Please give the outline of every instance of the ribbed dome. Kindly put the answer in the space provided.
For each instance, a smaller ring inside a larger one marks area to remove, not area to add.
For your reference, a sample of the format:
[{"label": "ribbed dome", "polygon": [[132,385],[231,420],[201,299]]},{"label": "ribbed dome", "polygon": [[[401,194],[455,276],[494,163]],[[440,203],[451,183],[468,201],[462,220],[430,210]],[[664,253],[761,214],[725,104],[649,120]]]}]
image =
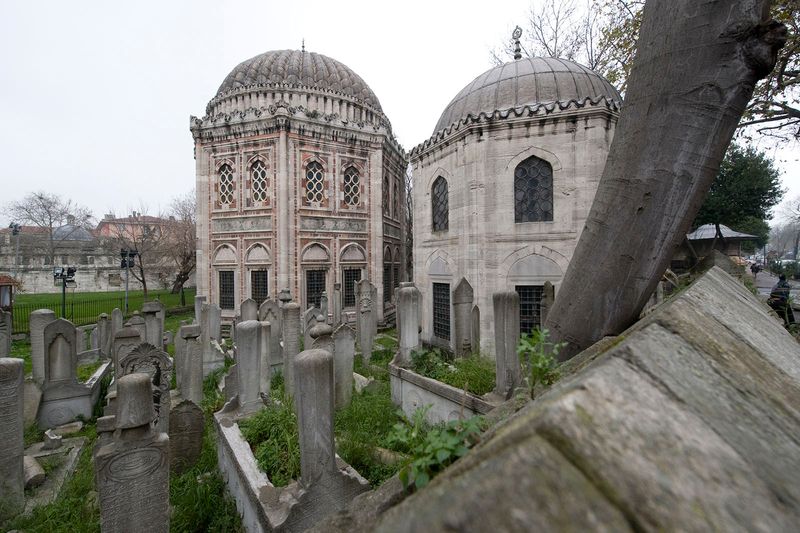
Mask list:
[{"label": "ribbed dome", "polygon": [[341,62],[320,54],[295,50],[279,50],[264,53],[240,63],[225,79],[219,88],[217,96],[231,90],[249,86],[292,85],[303,86],[342,94],[354,98],[378,111],[382,112],[379,100],[363,79]]},{"label": "ribbed dome", "polygon": [[575,101],[582,102],[587,98],[595,100],[603,96],[620,104],[621,98],[617,90],[600,75],[581,65],[564,59],[535,57],[521,59],[492,68],[476,78],[459,92],[443,112],[433,133],[438,132],[470,114],[476,116],[482,112],[489,114],[497,110],[503,111],[520,106]]}]

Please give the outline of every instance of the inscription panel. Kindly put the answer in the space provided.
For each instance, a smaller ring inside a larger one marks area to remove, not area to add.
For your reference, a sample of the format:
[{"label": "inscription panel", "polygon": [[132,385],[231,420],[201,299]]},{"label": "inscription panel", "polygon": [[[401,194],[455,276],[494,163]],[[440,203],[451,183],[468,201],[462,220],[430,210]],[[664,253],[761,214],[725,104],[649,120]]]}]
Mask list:
[{"label": "inscription panel", "polygon": [[300,220],[301,229],[314,231],[363,232],[367,232],[367,221],[362,219],[335,218],[329,217],[324,217],[302,216]]},{"label": "inscription panel", "polygon": [[218,234],[223,233],[258,232],[273,230],[272,216],[268,215],[261,215],[259,216],[218,218],[212,219],[212,233]]}]

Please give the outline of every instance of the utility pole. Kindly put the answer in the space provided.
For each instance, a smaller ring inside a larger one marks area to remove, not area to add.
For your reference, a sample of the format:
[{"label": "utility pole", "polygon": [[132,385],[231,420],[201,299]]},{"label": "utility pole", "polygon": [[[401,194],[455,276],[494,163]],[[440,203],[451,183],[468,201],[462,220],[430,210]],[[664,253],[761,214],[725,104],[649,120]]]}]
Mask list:
[{"label": "utility pole", "polygon": [[66,319],[66,289],[69,284],[73,288],[75,285],[74,278],[76,271],[76,267],[54,267],[53,272],[54,280],[59,280],[61,284],[62,292],[61,317]]},{"label": "utility pole", "polygon": [[126,273],[125,282],[125,300],[124,302],[125,312],[127,316],[129,307],[128,300],[129,282],[130,268],[135,266],[135,257],[139,253],[135,250],[125,249],[121,249],[120,256],[121,254],[121,268],[124,268]]}]

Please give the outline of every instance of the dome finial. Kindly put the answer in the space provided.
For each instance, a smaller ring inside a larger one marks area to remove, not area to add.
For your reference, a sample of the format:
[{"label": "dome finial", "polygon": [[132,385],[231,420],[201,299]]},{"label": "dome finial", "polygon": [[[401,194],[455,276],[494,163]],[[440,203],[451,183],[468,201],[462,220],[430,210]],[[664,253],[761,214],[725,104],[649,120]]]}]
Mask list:
[{"label": "dome finial", "polygon": [[302,52],[305,52],[305,50],[304,37],[301,42],[301,48]]},{"label": "dome finial", "polygon": [[522,58],[521,51],[520,38],[522,34],[522,29],[518,26],[516,26],[512,34],[514,45],[514,60],[518,60]]}]

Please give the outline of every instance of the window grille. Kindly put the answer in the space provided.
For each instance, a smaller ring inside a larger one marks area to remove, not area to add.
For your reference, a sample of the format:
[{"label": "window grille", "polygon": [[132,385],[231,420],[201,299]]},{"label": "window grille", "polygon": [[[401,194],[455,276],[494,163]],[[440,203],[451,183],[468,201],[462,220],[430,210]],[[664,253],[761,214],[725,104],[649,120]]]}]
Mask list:
[{"label": "window grille", "polygon": [[391,283],[391,265],[387,263],[384,263],[383,268],[383,301],[386,303],[391,301],[392,286]]},{"label": "window grille", "polygon": [[515,222],[548,221],[553,221],[553,185],[552,166],[547,162],[534,156],[520,163],[515,169],[514,178]]},{"label": "window grille", "polygon": [[390,200],[389,179],[387,174],[384,174],[383,179],[383,185],[382,192],[383,196],[382,200],[383,214],[385,216],[390,216]]},{"label": "window grille", "polygon": [[219,289],[219,304],[221,309],[234,309],[235,305],[234,292],[234,271],[218,271]]},{"label": "window grille", "polygon": [[348,167],[344,175],[344,199],[346,204],[350,206],[357,206],[360,202],[360,184],[358,172],[354,167]]},{"label": "window grille", "polygon": [[449,221],[448,190],[448,185],[446,181],[443,177],[439,176],[434,182],[432,189],[432,203],[433,231],[443,231],[448,229]]},{"label": "window grille", "polygon": [[268,270],[251,270],[251,297],[259,306],[269,297],[268,288]]},{"label": "window grille", "polygon": [[355,268],[347,268],[343,270],[343,307],[354,307],[356,304],[356,300],[355,283],[361,280],[361,269]]},{"label": "window grille", "polygon": [[445,340],[450,340],[450,284],[446,283],[433,283],[433,332],[435,337]]},{"label": "window grille", "polygon": [[541,302],[543,295],[543,286],[523,285],[517,285],[514,290],[519,294],[520,306],[520,334],[528,334],[535,328],[541,327]]},{"label": "window grille", "polygon": [[307,308],[314,307],[320,307],[321,295],[325,290],[325,280],[326,270],[306,270],[306,294]]},{"label": "window grille", "polygon": [[393,267],[393,272],[392,279],[393,283],[392,285],[393,289],[397,289],[399,286],[399,269],[398,265],[395,264]]},{"label": "window grille", "polygon": [[306,172],[306,189],[305,196],[307,204],[320,204],[323,199],[323,192],[324,186],[323,171],[322,166],[317,162],[313,161],[308,164]]},{"label": "window grille", "polygon": [[250,167],[251,177],[251,194],[254,202],[265,202],[268,196],[267,185],[267,171],[266,166],[262,160],[255,160]]},{"label": "window grille", "polygon": [[399,187],[396,181],[393,188],[395,206],[394,215],[394,219],[400,219],[401,215],[400,200]]},{"label": "window grille", "polygon": [[223,205],[228,205],[232,203],[234,198],[234,188],[233,173],[231,167],[227,164],[223,164],[219,171],[218,190],[218,195],[219,203]]}]

